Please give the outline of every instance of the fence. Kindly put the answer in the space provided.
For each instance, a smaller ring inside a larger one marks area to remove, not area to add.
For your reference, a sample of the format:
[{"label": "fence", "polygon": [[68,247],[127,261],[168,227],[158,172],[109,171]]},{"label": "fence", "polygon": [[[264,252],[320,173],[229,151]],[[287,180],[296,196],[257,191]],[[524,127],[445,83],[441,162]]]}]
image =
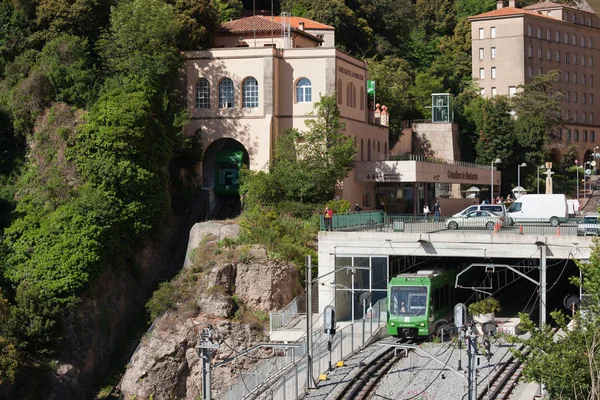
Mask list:
[{"label": "fence", "polygon": [[481,217],[465,218],[439,217],[440,218],[417,216],[399,216],[387,215],[379,210],[374,212],[365,212],[341,214],[334,214],[332,219],[331,228],[327,229],[322,215],[321,218],[321,230],[346,231],[367,231],[424,233],[455,232],[484,234],[531,235],[553,236],[558,235],[572,236],[577,235],[577,226],[582,218],[573,218],[561,221],[559,226],[552,226],[547,220],[535,219],[525,219],[510,223],[506,220],[497,224],[495,219],[489,219]]},{"label": "fence", "polygon": [[[294,399],[304,392],[307,386],[307,358],[305,341],[301,346],[287,350],[285,356],[275,357],[258,366],[253,371],[243,374],[242,379],[220,398],[225,400],[254,399],[271,399],[280,400]],[[374,340],[383,333],[387,317],[386,298],[380,300],[367,310],[366,314],[361,319],[354,321],[340,322],[336,333],[331,340],[331,350],[328,350],[328,337],[318,328],[314,327],[313,341],[312,372],[312,379],[317,380],[320,374],[328,371],[331,365],[348,357]]]}]

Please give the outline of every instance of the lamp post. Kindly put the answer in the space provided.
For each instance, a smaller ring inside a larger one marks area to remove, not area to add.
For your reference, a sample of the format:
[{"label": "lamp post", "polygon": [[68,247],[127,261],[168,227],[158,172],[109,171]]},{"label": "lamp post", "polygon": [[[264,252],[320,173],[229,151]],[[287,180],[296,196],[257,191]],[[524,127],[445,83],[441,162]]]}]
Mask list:
[{"label": "lamp post", "polygon": [[539,173],[540,169],[544,168],[546,166],[542,165],[537,168],[537,194],[541,193],[539,191],[539,187],[540,183],[539,185],[540,180]]},{"label": "lamp post", "polygon": [[490,204],[493,204],[494,202],[493,190],[494,182],[494,165],[497,164],[501,163],[501,159],[499,158],[497,158],[497,159],[491,162],[491,179],[490,198]]},{"label": "lamp post", "polygon": [[[575,162],[576,168],[576,173],[577,191],[577,201],[579,202],[580,195],[579,190],[579,168],[578,161],[576,158]],[[539,187],[539,181],[538,183],[538,189]],[[538,190],[539,192],[539,189]]]},{"label": "lamp post", "polygon": [[521,197],[521,193],[520,176],[520,169],[523,167],[527,167],[527,165],[524,161],[522,164],[518,165],[518,185],[519,197]]}]

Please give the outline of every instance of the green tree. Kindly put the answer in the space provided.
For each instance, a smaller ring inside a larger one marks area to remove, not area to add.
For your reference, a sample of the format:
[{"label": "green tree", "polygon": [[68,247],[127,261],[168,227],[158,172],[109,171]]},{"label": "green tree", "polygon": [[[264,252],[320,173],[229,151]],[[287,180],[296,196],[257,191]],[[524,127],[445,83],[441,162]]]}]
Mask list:
[{"label": "green tree", "polygon": [[414,107],[420,117],[426,119],[431,119],[431,93],[444,93],[446,92],[441,79],[427,72],[420,72],[415,76],[414,86],[409,90],[414,103]]},{"label": "green tree", "polygon": [[208,48],[212,44],[213,36],[219,28],[219,23],[237,17],[241,14],[241,3],[236,0],[227,1],[219,0],[169,0],[169,3],[173,5],[175,9],[175,17],[179,32],[177,40],[178,46],[181,50],[195,50],[199,48]]},{"label": "green tree", "polygon": [[496,0],[456,0],[455,5],[456,15],[459,20],[472,16],[487,12],[495,9],[496,4]]}]

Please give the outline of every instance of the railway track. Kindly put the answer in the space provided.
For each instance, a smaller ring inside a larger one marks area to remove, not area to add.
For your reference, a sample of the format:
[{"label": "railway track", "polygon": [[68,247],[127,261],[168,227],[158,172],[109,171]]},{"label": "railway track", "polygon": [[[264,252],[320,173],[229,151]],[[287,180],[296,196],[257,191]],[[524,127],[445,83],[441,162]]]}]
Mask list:
[{"label": "railway track", "polygon": [[[399,358],[397,349],[390,347],[383,352],[380,356],[363,365],[359,372],[351,379],[344,386],[333,398],[336,400],[351,399],[355,399],[359,400],[366,399],[373,393],[377,385],[393,366]],[[397,344],[395,343],[412,344],[411,342],[397,340],[389,343]]]},{"label": "railway track", "polygon": [[[507,360],[497,369],[496,373],[489,378],[489,384],[478,394],[477,399],[480,400],[488,399],[501,400],[507,400],[510,396],[519,379],[522,374],[522,365],[520,361],[514,357],[508,352],[509,355]],[[526,355],[529,351],[525,350],[524,354]],[[518,349],[522,351],[523,347],[522,346]]]}]

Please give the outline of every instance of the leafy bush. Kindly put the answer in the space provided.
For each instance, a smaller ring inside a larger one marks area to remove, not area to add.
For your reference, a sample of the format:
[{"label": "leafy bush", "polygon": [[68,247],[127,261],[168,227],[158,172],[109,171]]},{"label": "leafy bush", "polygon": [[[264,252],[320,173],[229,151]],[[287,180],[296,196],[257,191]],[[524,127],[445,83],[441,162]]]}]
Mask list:
[{"label": "leafy bush", "polygon": [[175,308],[177,303],[177,292],[171,282],[164,282],[159,285],[159,287],[153,294],[151,299],[146,304],[146,308],[152,321],[166,312]]},{"label": "leafy bush", "polygon": [[468,310],[471,315],[492,313],[501,311],[501,307],[498,300],[490,296],[480,301],[469,304]]}]

